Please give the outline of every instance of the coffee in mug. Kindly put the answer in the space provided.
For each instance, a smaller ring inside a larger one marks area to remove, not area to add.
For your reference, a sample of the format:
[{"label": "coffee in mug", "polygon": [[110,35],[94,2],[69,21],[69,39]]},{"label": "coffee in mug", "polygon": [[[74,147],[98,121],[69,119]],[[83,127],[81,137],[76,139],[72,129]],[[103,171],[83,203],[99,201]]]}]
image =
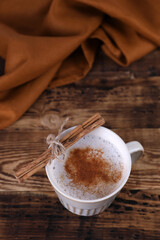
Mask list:
[{"label": "coffee in mug", "polygon": [[100,137],[89,134],[81,139],[66,151],[66,158],[63,162],[58,159],[54,159],[53,164],[53,177],[58,185],[62,192],[71,196],[72,197],[85,200],[90,200],[100,198],[112,193],[121,183],[125,175],[125,165],[122,157],[118,149],[110,142]]}]

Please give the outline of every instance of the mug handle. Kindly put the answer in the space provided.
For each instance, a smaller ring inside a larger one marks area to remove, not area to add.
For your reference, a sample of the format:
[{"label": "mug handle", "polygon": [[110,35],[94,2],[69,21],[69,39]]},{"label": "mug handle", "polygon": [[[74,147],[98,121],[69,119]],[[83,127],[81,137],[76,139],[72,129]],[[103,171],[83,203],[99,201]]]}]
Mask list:
[{"label": "mug handle", "polygon": [[142,155],[144,151],[144,149],[142,145],[137,141],[132,141],[126,144],[126,145],[131,156],[132,164],[133,165],[135,161],[139,159]]}]

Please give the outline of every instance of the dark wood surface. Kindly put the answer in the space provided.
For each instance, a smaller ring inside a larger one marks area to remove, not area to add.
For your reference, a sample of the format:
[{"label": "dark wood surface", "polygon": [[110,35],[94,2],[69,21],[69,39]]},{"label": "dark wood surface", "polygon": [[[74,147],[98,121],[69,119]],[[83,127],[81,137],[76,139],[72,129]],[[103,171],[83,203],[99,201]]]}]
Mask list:
[{"label": "dark wood surface", "polygon": [[[101,52],[98,53],[95,63],[91,71],[86,78],[74,84],[53,89],[46,90],[30,109],[13,125],[5,129],[0,131],[0,240],[19,240],[38,239],[42,240],[59,239],[82,239],[86,240],[117,239],[160,239],[160,49],[157,49],[140,60],[125,68],[119,66],[107,57]],[[63,120],[69,115],[70,120],[65,127],[69,127],[82,122],[96,112],[100,112],[106,121],[105,126],[111,129],[120,135],[126,142],[134,140],[140,141],[144,147],[145,151],[144,156],[136,162],[132,169],[130,177],[127,183],[118,196],[109,208],[101,214],[90,217],[84,217],[75,215],[71,213],[63,207],[57,198],[49,182],[43,169],[27,180],[25,184],[18,184],[13,174],[13,170],[20,164],[27,162],[39,156],[47,147],[45,139],[49,132],[55,133]],[[4,62],[0,60],[0,72],[3,73]],[[51,121],[51,115],[54,116],[55,121]]]}]

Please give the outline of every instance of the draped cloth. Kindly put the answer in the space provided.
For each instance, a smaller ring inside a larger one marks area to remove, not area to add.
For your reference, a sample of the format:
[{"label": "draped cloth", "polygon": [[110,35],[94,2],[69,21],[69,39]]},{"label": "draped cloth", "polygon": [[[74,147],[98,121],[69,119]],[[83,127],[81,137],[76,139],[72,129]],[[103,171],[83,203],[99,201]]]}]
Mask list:
[{"label": "draped cloth", "polygon": [[36,100],[45,89],[49,87],[55,87],[74,82],[84,77],[89,71],[93,64],[97,50],[101,48],[106,55],[122,66],[126,66],[142,57],[160,45],[160,0],[145,0],[141,1],[137,0],[22,0],[0,0],[0,57],[5,60],[4,73],[0,78],[0,129],[8,126],[15,122]]}]

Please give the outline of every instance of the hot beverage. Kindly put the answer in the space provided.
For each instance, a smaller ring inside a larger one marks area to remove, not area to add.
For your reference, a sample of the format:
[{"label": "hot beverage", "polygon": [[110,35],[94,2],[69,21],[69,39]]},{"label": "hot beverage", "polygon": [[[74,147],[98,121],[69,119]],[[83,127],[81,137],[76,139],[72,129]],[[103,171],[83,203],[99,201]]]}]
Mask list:
[{"label": "hot beverage", "polygon": [[57,159],[54,159],[52,164],[53,170],[53,178],[60,190],[66,194],[72,197],[85,200],[91,200],[104,197],[110,194],[116,190],[121,184],[125,176],[125,171],[126,171],[124,162],[118,149],[110,142],[98,136],[93,135],[89,134],[81,139],[75,144],[67,150],[66,157],[65,161],[61,161]]}]

